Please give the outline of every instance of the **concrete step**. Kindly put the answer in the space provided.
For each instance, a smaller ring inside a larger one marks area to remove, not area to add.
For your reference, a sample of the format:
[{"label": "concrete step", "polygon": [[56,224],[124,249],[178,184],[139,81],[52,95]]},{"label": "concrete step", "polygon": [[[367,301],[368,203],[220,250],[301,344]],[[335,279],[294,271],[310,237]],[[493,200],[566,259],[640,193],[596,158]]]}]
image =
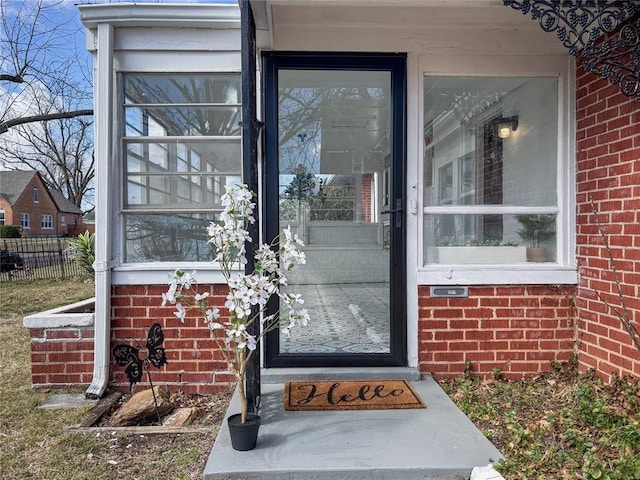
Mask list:
[{"label": "concrete step", "polygon": [[[224,422],[206,465],[204,475],[205,480],[249,480],[253,479],[280,480],[404,480],[412,479],[431,480],[468,480],[474,467],[486,466],[502,458],[501,454],[457,407],[433,379],[429,377],[410,383],[427,405],[427,409],[339,411],[284,411],[283,404],[284,384],[263,384],[260,414],[262,420],[256,448],[245,453],[232,450],[227,424]],[[236,391],[226,415],[240,412],[240,402]]]}]

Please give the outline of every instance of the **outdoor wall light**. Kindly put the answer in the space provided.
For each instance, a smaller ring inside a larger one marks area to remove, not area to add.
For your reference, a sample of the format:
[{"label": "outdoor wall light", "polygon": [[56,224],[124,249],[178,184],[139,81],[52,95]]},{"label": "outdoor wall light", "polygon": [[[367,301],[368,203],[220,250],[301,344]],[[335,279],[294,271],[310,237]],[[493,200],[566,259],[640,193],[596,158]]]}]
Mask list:
[{"label": "outdoor wall light", "polygon": [[511,117],[501,118],[497,120],[497,133],[499,138],[504,139],[510,137],[512,131],[517,130],[518,126],[518,116],[513,116]]}]

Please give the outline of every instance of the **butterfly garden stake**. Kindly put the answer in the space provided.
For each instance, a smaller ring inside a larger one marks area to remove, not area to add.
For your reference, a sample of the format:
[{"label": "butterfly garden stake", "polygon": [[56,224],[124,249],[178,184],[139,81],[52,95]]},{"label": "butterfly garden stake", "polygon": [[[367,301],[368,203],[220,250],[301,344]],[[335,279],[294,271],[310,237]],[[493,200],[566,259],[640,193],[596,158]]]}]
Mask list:
[{"label": "butterfly garden stake", "polygon": [[[122,344],[115,345],[112,350],[116,363],[121,366],[126,366],[125,371],[130,383],[130,391],[132,391],[134,384],[142,380],[143,371],[147,373],[149,384],[151,389],[158,418],[158,422],[162,424],[157,401],[155,394],[150,372],[150,365],[159,368],[167,364],[166,352],[163,346],[164,338],[164,334],[161,327],[158,323],[154,323],[148,331],[146,345],[145,347]],[[146,356],[141,358],[140,354],[142,349],[146,350]]]}]

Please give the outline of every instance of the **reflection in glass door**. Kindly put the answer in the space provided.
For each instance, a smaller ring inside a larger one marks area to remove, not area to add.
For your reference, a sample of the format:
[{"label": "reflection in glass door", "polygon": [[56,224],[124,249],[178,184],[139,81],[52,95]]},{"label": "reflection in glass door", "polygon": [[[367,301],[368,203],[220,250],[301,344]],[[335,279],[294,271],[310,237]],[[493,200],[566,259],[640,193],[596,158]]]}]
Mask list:
[{"label": "reflection in glass door", "polygon": [[[400,295],[394,278],[405,275],[403,263],[397,273],[393,267],[402,257],[403,234],[402,209],[402,149],[394,148],[398,94],[394,91],[396,70],[365,61],[367,68],[324,65],[316,59],[273,56],[268,61],[267,115],[266,238],[272,238],[288,226],[304,241],[307,263],[288,275],[289,281],[286,291],[301,294],[311,317],[309,327],[293,329],[289,337],[276,331],[267,340],[267,366],[386,364],[404,364],[404,292]],[[314,63],[314,69],[300,67],[310,62]]]}]

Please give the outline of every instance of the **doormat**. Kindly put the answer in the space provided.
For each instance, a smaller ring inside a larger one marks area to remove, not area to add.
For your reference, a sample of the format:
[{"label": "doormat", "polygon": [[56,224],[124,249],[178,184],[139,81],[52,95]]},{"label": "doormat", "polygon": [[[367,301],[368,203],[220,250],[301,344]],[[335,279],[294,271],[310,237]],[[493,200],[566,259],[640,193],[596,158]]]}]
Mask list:
[{"label": "doormat", "polygon": [[316,410],[363,410],[386,409],[406,409],[427,408],[424,403],[406,380],[369,380],[347,381],[285,381],[284,404],[284,410],[289,411]]}]

